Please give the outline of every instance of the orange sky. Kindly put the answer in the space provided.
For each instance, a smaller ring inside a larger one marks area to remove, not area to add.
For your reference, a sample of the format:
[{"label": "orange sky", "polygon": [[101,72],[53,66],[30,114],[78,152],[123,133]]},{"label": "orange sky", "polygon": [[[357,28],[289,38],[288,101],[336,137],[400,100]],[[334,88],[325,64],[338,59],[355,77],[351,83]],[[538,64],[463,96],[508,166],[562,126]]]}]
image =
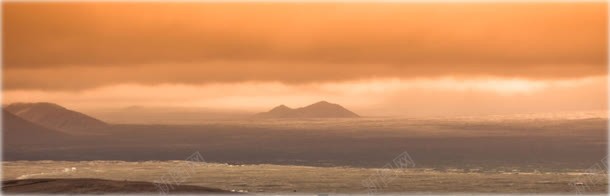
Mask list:
[{"label": "orange sky", "polygon": [[125,107],[129,105],[199,107],[254,111],[264,110],[283,103],[296,107],[320,100],[335,102],[371,115],[505,113],[605,109],[607,86],[607,12],[605,3],[365,3],[4,3],[3,18],[4,64],[4,102],[29,101],[51,101],[77,108]]}]

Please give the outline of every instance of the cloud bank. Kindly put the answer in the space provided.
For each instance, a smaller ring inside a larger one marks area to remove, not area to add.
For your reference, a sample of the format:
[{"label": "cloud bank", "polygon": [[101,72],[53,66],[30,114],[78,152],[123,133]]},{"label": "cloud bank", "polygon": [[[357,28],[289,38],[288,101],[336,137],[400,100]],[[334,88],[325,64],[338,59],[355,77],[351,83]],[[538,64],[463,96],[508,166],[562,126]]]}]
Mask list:
[{"label": "cloud bank", "polygon": [[395,3],[368,4],[363,3],[97,3],[4,3],[4,47],[5,89],[79,90],[122,83],[157,84],[169,83],[190,84],[254,81],[292,83],[330,82],[377,78],[411,78],[449,76],[484,76],[525,78],[532,80],[577,78],[606,75],[607,51],[607,12],[605,3],[449,3],[445,4]]}]

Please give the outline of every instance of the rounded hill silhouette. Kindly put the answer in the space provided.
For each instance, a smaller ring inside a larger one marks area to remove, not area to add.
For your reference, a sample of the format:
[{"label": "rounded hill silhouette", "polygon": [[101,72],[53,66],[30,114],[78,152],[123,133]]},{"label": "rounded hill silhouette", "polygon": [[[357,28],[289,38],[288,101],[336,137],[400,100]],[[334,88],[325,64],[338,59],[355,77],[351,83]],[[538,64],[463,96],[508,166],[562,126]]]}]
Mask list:
[{"label": "rounded hill silhouette", "polygon": [[356,118],[360,116],[353,112],[337,104],[331,103],[324,101],[319,102],[315,103],[308,106],[294,109],[288,107],[284,105],[281,105],[274,108],[267,112],[256,114],[257,117],[270,118]]}]

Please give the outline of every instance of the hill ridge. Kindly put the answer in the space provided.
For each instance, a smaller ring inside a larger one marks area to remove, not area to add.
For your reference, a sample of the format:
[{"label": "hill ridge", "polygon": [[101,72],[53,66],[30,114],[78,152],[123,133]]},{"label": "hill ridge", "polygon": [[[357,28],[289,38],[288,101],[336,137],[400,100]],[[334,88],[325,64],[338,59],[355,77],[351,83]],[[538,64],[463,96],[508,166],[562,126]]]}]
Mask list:
[{"label": "hill ridge", "polygon": [[338,104],[332,103],[325,101],[320,101],[306,106],[293,109],[284,105],[283,104],[275,107],[267,112],[259,113],[255,115],[256,117],[271,118],[356,118],[360,116]]},{"label": "hill ridge", "polygon": [[34,103],[13,103],[4,107],[5,110],[21,118],[44,127],[64,132],[75,133],[90,133],[94,130],[102,129],[108,127],[108,124],[102,121],[82,113],[72,110],[66,108],[57,104],[48,102],[36,102]]}]

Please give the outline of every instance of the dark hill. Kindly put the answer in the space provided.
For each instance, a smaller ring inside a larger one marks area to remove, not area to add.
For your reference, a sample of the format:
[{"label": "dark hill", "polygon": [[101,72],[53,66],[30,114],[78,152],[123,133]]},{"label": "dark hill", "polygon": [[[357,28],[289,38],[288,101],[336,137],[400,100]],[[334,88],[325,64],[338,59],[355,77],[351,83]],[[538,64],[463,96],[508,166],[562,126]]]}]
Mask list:
[{"label": "dark hill", "polygon": [[104,129],[108,127],[106,123],[82,113],[67,109],[54,103],[39,102],[41,103],[15,103],[5,106],[4,109],[13,114],[31,122],[48,128],[70,133],[91,133],[95,130]]},{"label": "dark hill", "polygon": [[305,107],[293,109],[283,105],[278,106],[267,112],[260,113],[256,115],[257,117],[272,118],[355,118],[360,116],[337,104],[330,103],[325,101],[321,101]]},{"label": "dark hill", "polygon": [[51,142],[63,138],[67,136],[66,134],[58,131],[41,126],[21,118],[5,110],[2,110],[2,115],[3,121],[2,125],[3,139],[5,144],[25,144],[32,143]]}]

